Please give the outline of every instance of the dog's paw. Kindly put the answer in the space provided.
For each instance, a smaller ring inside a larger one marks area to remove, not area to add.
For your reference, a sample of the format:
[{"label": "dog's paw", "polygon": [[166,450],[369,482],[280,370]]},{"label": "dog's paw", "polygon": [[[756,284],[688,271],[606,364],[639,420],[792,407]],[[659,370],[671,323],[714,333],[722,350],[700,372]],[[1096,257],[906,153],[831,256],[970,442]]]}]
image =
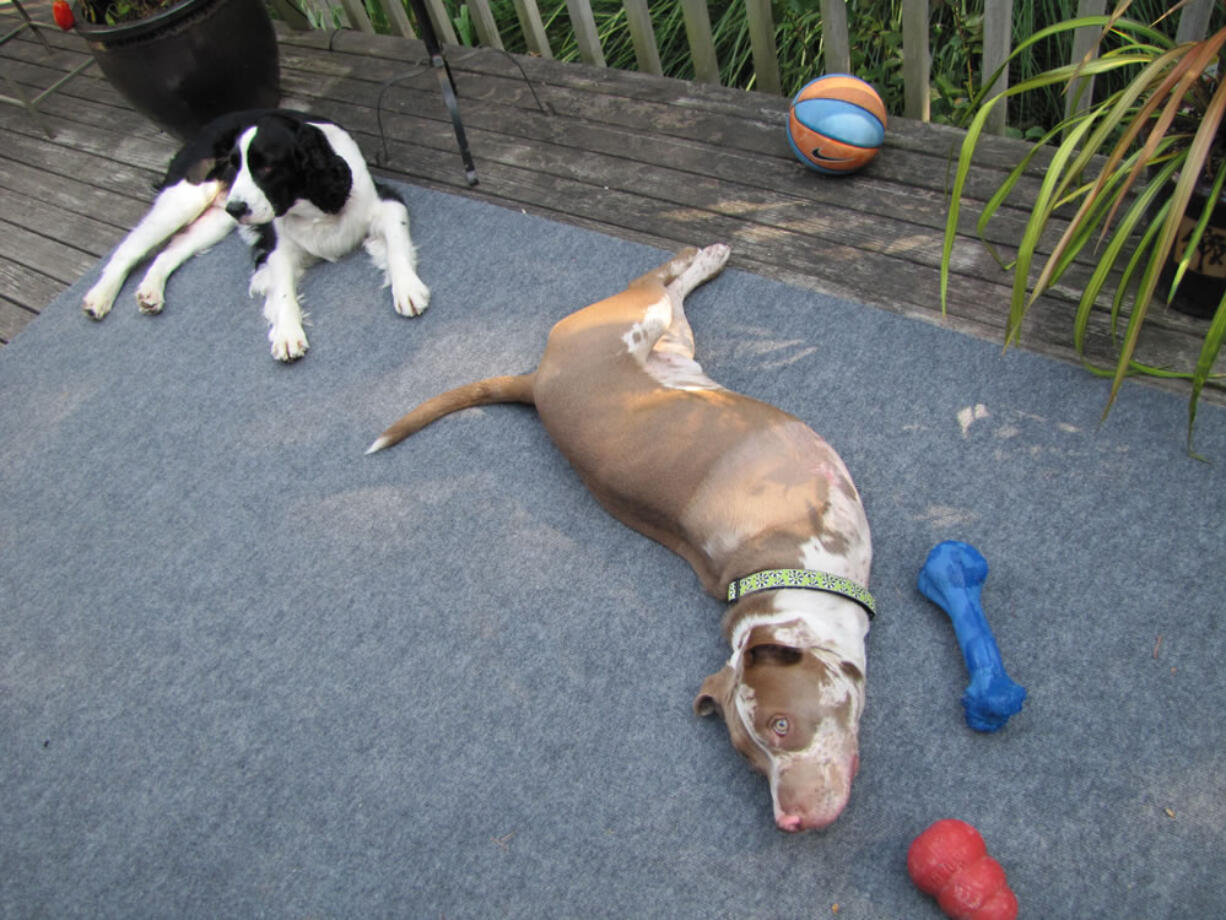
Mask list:
[{"label": "dog's paw", "polygon": [[309,344],[301,326],[290,328],[281,328],[273,326],[269,332],[272,358],[285,363],[294,361],[304,356],[309,348]]},{"label": "dog's paw", "polygon": [[412,277],[393,284],[394,305],[397,313],[403,316],[415,317],[421,315],[429,304],[430,294],[429,288],[414,274]]},{"label": "dog's paw", "polygon": [[99,282],[84,296],[82,306],[85,314],[95,320],[102,320],[111,309],[117,292],[113,290],[103,282]]},{"label": "dog's paw", "polygon": [[706,247],[699,251],[697,258],[710,265],[713,271],[719,271],[724,267],[731,253],[731,247],[721,242]]},{"label": "dog's paw", "polygon": [[137,289],[135,297],[140,312],[147,315],[153,315],[160,314],[164,307],[164,290],[162,286],[150,283],[146,281]]}]

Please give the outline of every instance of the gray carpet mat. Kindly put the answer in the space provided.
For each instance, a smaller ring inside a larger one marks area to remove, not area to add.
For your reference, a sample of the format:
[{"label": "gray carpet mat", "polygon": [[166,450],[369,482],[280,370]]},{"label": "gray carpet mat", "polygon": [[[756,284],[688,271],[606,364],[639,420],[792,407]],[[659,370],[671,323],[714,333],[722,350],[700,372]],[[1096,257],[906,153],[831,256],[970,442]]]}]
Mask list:
[{"label": "gray carpet mat", "polygon": [[[662,261],[660,251],[457,197],[406,189],[432,307],[420,320],[398,318],[364,254],[309,270],[303,284],[312,348],[303,362],[281,367],[269,357],[259,303],[248,298],[248,251],[234,236],[172,277],[164,316],[137,315],[134,276],[107,321],[93,324],[78,309],[84,278],[0,352],[0,914],[6,917],[919,918],[942,916],[904,872],[909,841],[935,819],[955,816],[978,826],[1029,917],[1200,918],[1226,915],[1226,690],[1222,685],[1226,412],[1202,408],[1197,445],[1213,464],[1187,457],[1182,399],[1132,384],[1100,428],[1107,384],[1074,368],[730,269],[688,301],[701,361],[714,379],[801,416],[838,448],[862,491],[875,537],[874,589],[881,609],[871,633],[860,773],[846,814],[826,832],[791,837],[773,827],[767,786],[729,746],[723,724],[690,713],[699,682],[725,660],[720,613],[682,561],[604,515],[548,441],[528,407],[493,407],[452,416],[384,455],[362,455],[379,430],[420,399],[469,379],[532,368],[552,322]],[[946,538],[974,543],[991,565],[983,602],[1010,675],[1030,691],[1025,709],[994,736],[969,731],[958,699],[968,679],[947,617],[918,594],[914,580],[930,548]]]}]

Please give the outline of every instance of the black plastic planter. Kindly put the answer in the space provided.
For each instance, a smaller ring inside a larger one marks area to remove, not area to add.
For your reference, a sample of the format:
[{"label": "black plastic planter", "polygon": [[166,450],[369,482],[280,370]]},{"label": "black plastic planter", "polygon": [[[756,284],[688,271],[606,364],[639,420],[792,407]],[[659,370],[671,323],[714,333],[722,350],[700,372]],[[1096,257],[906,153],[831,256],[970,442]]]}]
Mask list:
[{"label": "black plastic planter", "polygon": [[187,0],[143,20],[113,26],[89,24],[77,9],[77,32],[84,37],[107,80],[141,113],[167,132],[185,140],[214,117],[235,110],[276,106],[280,99],[277,45],[272,23],[262,0]]},{"label": "black plastic planter", "polygon": [[[1173,309],[1195,317],[1212,318],[1226,290],[1226,202],[1219,200],[1195,252],[1189,261],[1189,266],[1171,303]],[[1158,294],[1165,295],[1174,276],[1175,266],[1183,255],[1188,240],[1204,207],[1210,189],[1197,188],[1189,205],[1180,227],[1171,256],[1163,270]]]}]

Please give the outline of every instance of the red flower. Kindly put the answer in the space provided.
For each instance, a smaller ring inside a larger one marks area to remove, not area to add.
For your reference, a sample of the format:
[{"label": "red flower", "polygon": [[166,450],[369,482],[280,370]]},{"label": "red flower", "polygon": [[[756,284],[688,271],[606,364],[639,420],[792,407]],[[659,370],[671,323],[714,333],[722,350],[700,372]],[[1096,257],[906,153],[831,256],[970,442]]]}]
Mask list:
[{"label": "red flower", "polygon": [[67,0],[54,0],[52,7],[53,17],[56,23],[61,29],[66,31],[72,29],[75,24],[75,18],[71,8]]}]

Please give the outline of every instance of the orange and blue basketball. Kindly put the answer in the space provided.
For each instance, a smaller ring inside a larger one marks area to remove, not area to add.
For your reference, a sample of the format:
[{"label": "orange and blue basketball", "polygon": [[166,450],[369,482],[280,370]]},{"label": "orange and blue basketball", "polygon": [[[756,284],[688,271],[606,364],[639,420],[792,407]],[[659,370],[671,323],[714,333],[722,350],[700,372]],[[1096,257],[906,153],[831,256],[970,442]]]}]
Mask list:
[{"label": "orange and blue basketball", "polygon": [[831,74],[809,81],[793,98],[789,112],[788,139],[795,155],[809,167],[826,174],[843,175],[861,169],[875,157],[883,144],[887,120],[884,104],[872,86],[859,78],[845,74]]}]

